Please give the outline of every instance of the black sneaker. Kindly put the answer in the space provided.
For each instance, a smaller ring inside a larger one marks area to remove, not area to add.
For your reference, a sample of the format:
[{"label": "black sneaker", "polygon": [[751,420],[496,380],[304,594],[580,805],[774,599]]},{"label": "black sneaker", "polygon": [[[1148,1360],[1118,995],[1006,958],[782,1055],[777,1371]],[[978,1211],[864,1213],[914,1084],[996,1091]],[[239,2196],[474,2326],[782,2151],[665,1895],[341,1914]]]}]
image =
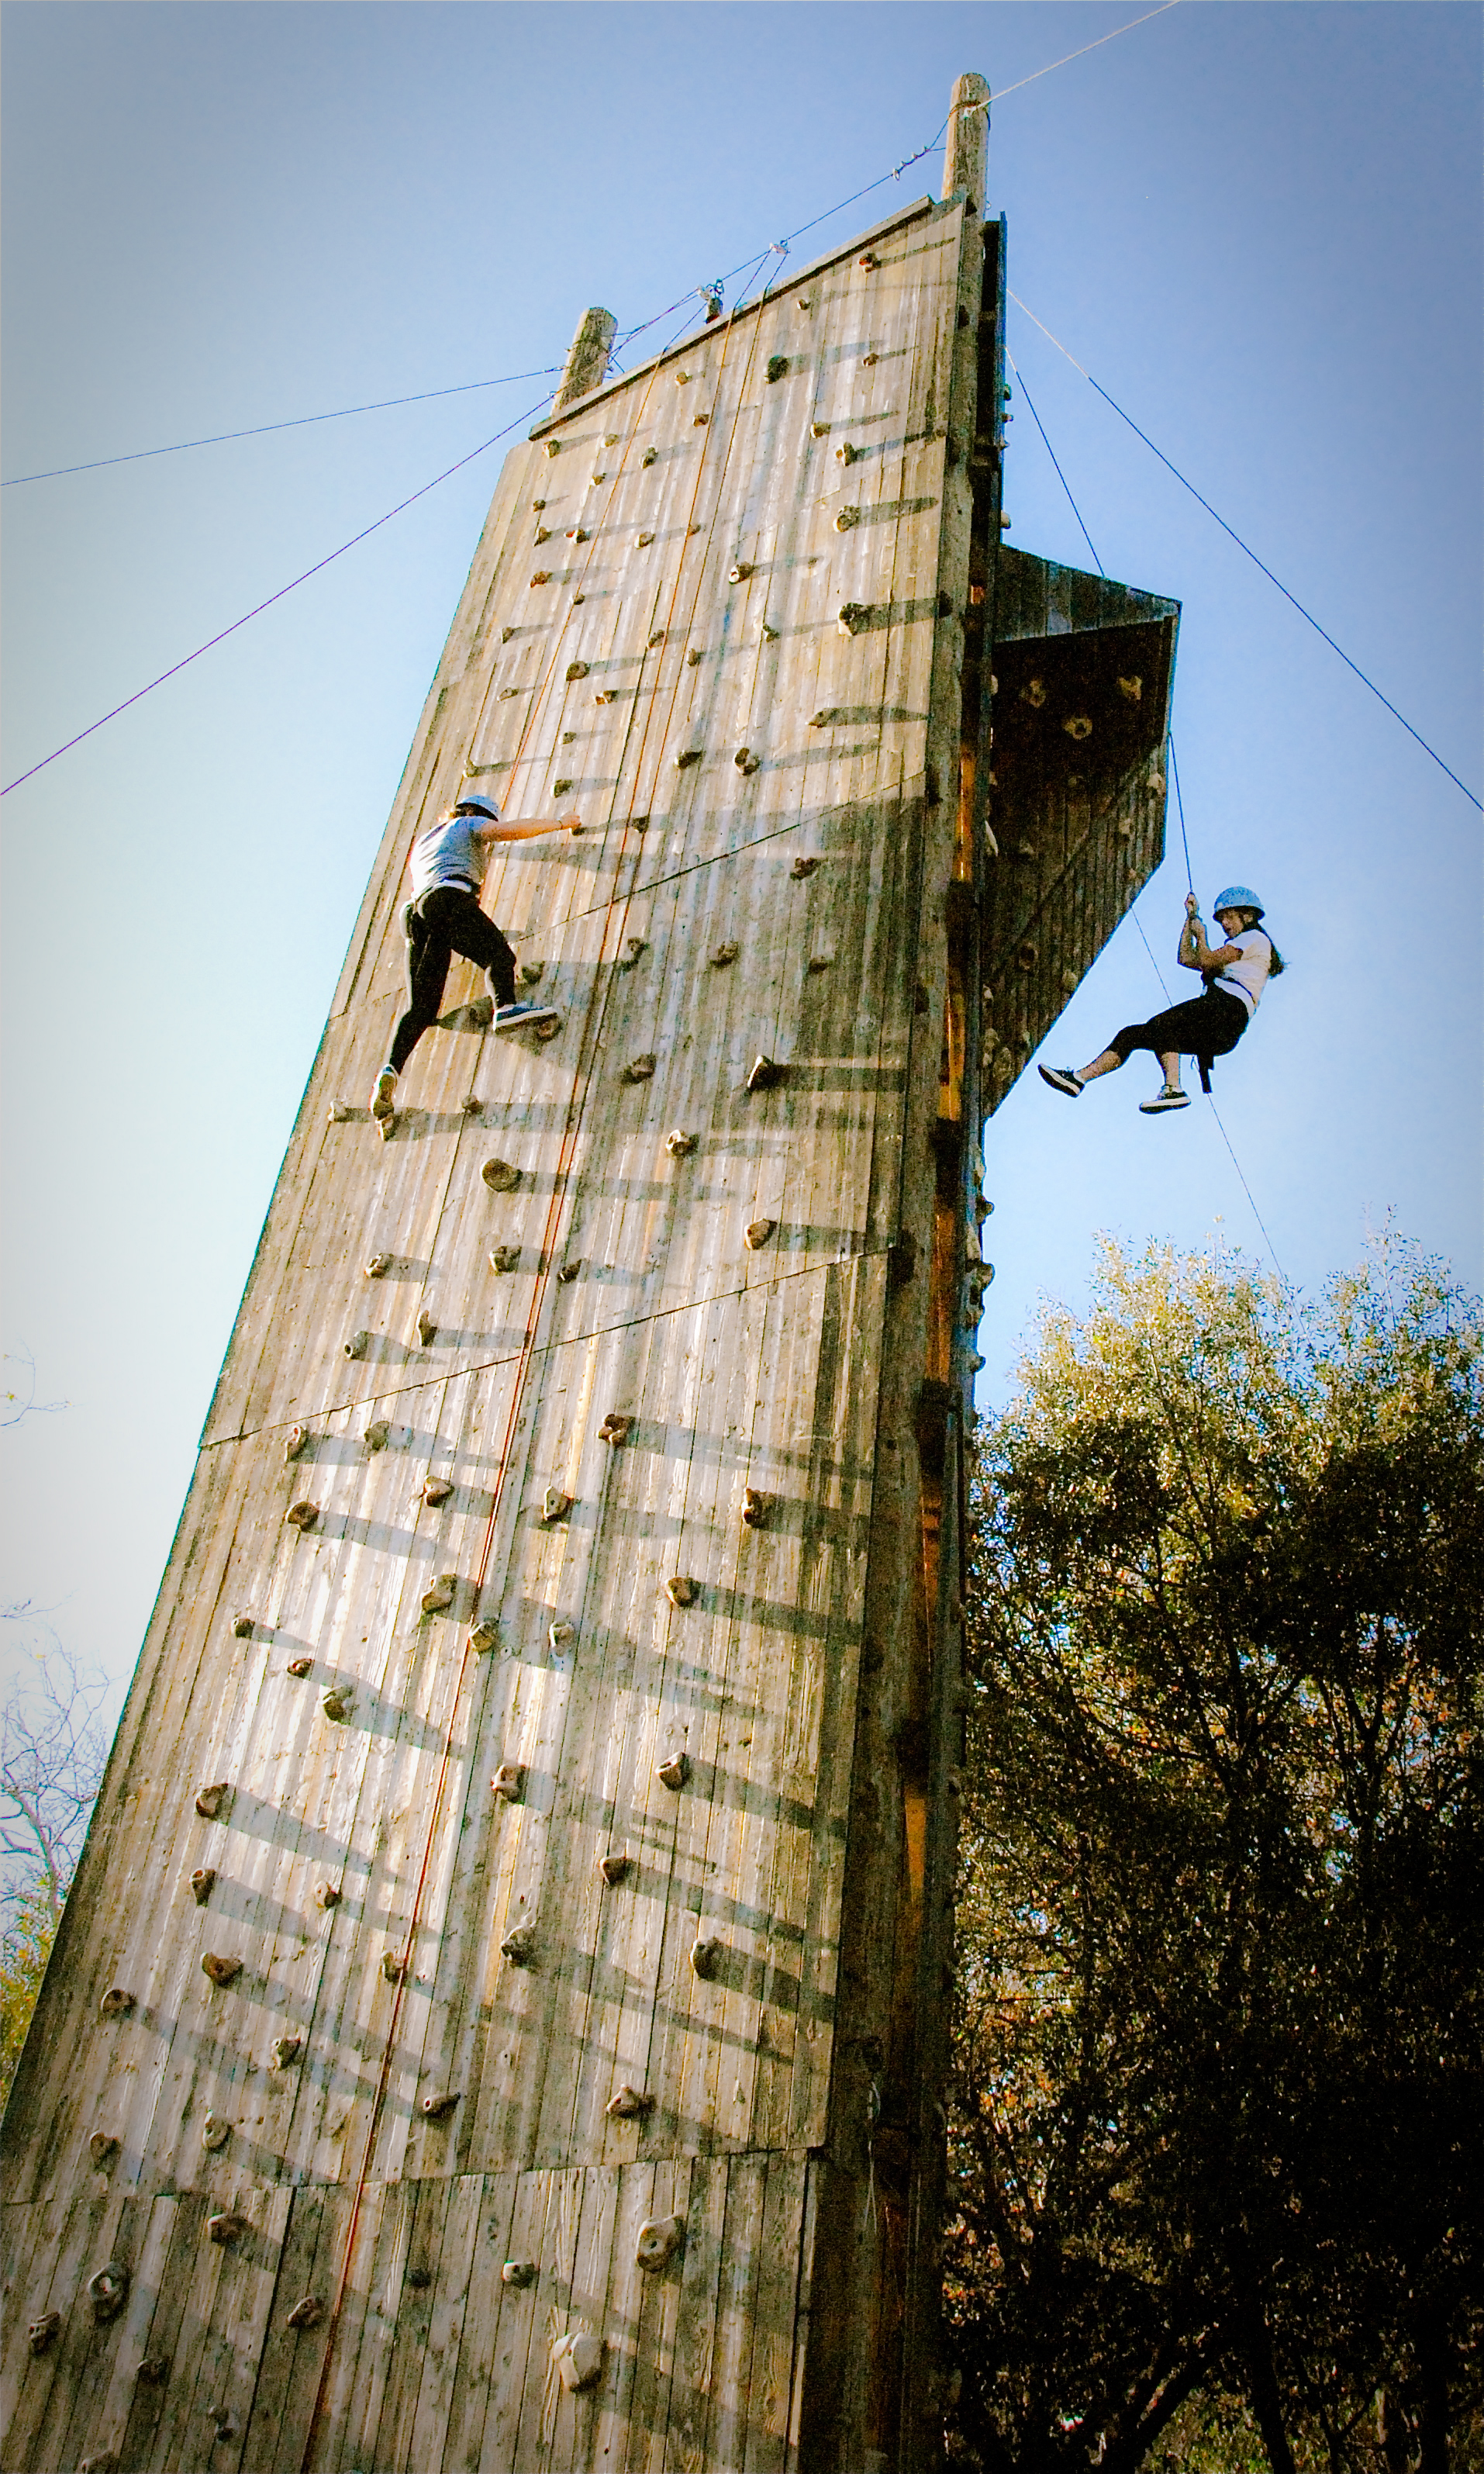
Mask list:
[{"label": "black sneaker", "polygon": [[496,1033],[524,1031],[556,1022],[560,1019],[558,1008],[550,1005],[540,1005],[526,1001],[517,1001],[498,1007],[494,1012],[493,1027]]},{"label": "black sneaker", "polygon": [[1041,1065],[1037,1070],[1047,1084],[1068,1096],[1075,1097],[1082,1096],[1085,1086],[1072,1069],[1056,1069]]},{"label": "black sneaker", "polygon": [[1166,1086],[1152,1099],[1139,1104],[1140,1113],[1152,1114],[1184,1108],[1190,1104],[1189,1095],[1182,1089],[1172,1089]]}]

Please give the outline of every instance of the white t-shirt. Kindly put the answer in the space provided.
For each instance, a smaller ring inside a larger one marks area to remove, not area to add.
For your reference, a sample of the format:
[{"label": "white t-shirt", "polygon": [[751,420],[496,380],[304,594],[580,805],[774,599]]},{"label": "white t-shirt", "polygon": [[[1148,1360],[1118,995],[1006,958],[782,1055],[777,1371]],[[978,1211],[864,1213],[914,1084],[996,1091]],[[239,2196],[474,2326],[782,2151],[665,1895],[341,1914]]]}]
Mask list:
[{"label": "white t-shirt", "polygon": [[488,845],[477,838],[476,825],[498,821],[494,816],[474,819],[466,813],[441,819],[419,835],[414,843],[410,862],[414,900],[440,885],[451,885],[477,892],[483,883],[488,863]]},{"label": "white t-shirt", "polygon": [[1250,1020],[1256,1010],[1270,973],[1272,950],[1271,941],[1260,928],[1254,927],[1223,940],[1239,948],[1242,958],[1227,965],[1214,977],[1214,986],[1242,999]]}]

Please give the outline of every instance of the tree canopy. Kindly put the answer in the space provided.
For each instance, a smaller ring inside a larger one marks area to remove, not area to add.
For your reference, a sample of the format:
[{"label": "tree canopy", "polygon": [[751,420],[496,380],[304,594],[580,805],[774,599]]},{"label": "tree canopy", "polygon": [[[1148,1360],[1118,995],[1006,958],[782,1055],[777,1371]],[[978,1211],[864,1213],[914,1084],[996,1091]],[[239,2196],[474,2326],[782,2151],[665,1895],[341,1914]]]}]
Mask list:
[{"label": "tree canopy", "polygon": [[1484,1600],[1484,1352],[1476,1305],[1394,1238],[1306,1310],[1233,1258],[1105,1252],[1089,1314],[1047,1313],[1016,1401],[980,1439],[969,1629],[975,1689],[967,1779],[945,2304],[961,2380],[950,2434],[954,2463],[990,2474],[1116,2474],[1143,2463],[1434,2474],[1482,2449],[1479,2268],[1484,2107],[1479,2031],[1484,1924],[1480,1712]]}]

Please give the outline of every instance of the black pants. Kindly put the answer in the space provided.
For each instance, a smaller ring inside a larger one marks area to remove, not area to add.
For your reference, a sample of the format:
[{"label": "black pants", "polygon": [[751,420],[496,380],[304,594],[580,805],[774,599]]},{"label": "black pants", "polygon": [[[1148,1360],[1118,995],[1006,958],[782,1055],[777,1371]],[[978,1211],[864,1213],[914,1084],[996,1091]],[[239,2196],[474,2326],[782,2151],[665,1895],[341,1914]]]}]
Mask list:
[{"label": "black pants", "polygon": [[388,1061],[394,1072],[401,1073],[422,1032],[434,1024],[441,1010],[448,967],[455,952],[485,969],[495,1005],[512,1004],[515,993],[515,958],[504,935],[483,911],[472,892],[442,885],[423,895],[406,910],[408,1004],[395,1028]]},{"label": "black pants", "polygon": [[1158,1055],[1176,1054],[1192,1055],[1201,1063],[1203,1087],[1209,1089],[1208,1070],[1210,1059],[1232,1052],[1247,1028],[1249,1017],[1240,998],[1211,987],[1199,997],[1161,1011],[1147,1022],[1120,1030],[1109,1044],[1124,1064],[1135,1051],[1146,1050]]}]

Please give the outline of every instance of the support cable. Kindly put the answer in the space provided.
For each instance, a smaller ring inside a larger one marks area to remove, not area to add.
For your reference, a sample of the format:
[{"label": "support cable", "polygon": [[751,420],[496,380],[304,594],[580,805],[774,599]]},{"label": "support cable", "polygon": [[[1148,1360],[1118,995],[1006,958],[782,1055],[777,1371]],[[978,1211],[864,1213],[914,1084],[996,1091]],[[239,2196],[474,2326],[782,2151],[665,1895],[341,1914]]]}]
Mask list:
[{"label": "support cable", "polygon": [[1059,460],[1056,455],[1028,389],[1023,376],[1007,348],[1006,357],[1015,375],[1022,396],[1032,415],[1087,545],[1101,576],[1106,580],[1106,571],[1078,507]]}]

